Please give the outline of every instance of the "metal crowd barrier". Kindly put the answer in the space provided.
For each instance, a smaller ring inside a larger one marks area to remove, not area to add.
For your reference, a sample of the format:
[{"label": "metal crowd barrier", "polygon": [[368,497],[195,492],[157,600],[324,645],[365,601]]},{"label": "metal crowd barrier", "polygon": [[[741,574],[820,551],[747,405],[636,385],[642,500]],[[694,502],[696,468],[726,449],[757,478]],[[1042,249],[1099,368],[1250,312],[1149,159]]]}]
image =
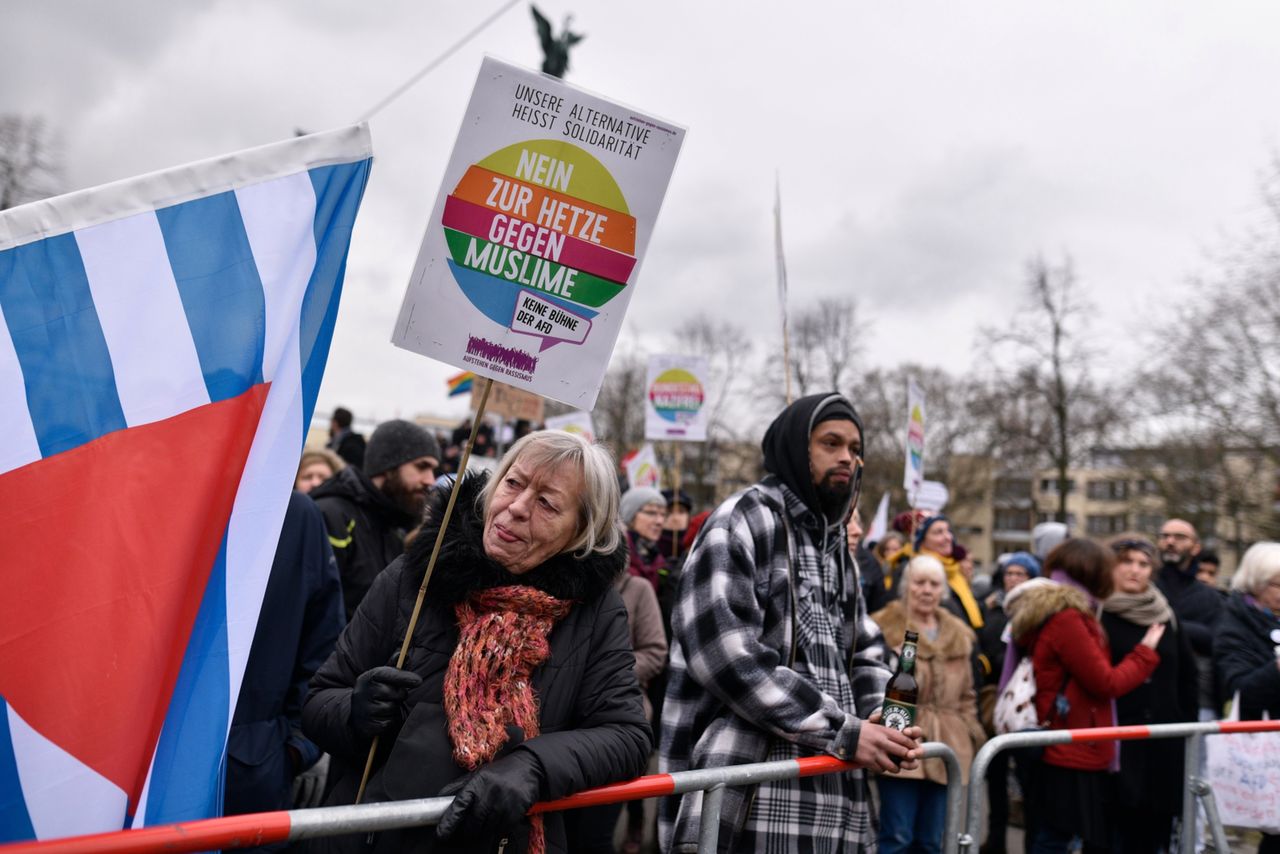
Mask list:
[{"label": "metal crowd barrier", "polygon": [[[232,849],[351,833],[367,833],[437,823],[453,799],[445,797],[374,804],[282,811],[195,821],[147,828],[0,846],[2,854],[65,854],[131,852],[150,854]],[[942,759],[947,770],[947,795],[943,850],[949,854],[975,850],[980,838],[986,773],[996,753],[1012,748],[1067,743],[1165,738],[1186,738],[1186,783],[1182,813],[1182,828],[1194,828],[1197,798],[1203,803],[1218,851],[1228,850],[1210,785],[1197,775],[1204,735],[1280,731],[1279,721],[1210,722],[1022,732],[993,737],[977,752],[971,767],[967,798],[957,757],[947,745],[935,742],[924,743],[924,757]],[[593,806],[705,790],[699,852],[716,851],[721,800],[725,788],[855,769],[855,765],[827,757],[806,758],[648,776],[575,794],[564,799],[536,804],[530,814]],[[1180,854],[1193,854],[1196,841],[1194,832],[1181,833]]]},{"label": "metal crowd barrier", "polygon": [[1210,787],[1198,774],[1203,736],[1211,734],[1280,731],[1280,721],[1212,721],[1210,722],[1108,727],[1070,730],[1039,730],[1000,735],[989,740],[976,754],[970,771],[966,826],[958,841],[959,847],[966,853],[977,848],[980,840],[985,778],[990,764],[997,752],[1012,748],[1083,742],[1112,741],[1163,738],[1185,738],[1185,780],[1180,843],[1180,854],[1194,854],[1196,833],[1185,830],[1195,827],[1196,797],[1203,801],[1218,851],[1229,851]]},{"label": "metal crowd barrier", "polygon": [[[284,811],[211,819],[139,829],[0,846],[4,854],[66,854],[132,852],[152,854],[231,849],[350,833],[363,833],[434,824],[440,819],[452,800],[451,796],[385,803]],[[655,775],[582,792],[563,799],[535,804],[532,814],[704,790],[699,852],[716,852],[721,801],[724,788],[857,769],[855,765],[829,757],[806,758]],[[963,811],[961,770],[954,752],[943,743],[924,743],[924,757],[942,759],[947,770],[947,803],[944,842],[946,854],[956,854]]]}]

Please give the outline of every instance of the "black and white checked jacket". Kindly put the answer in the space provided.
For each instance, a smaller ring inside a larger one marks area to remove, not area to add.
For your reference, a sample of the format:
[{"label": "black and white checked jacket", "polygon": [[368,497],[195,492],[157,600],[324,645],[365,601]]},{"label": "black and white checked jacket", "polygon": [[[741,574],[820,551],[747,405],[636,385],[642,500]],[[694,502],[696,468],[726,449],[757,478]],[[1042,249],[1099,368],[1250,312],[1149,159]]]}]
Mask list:
[{"label": "black and white checked jacket", "polygon": [[[890,673],[883,636],[864,608],[855,562],[848,556],[843,525],[830,525],[811,511],[776,477],[771,476],[725,501],[707,520],[686,561],[673,614],[669,674],[661,725],[660,770],[665,773],[762,761],[768,758],[826,754],[846,759],[854,755],[862,719],[879,708]],[[874,834],[862,772],[835,775],[837,795],[832,796],[832,781],[814,777],[769,785],[764,806],[753,789],[726,789],[721,820],[720,850],[734,850],[751,815],[751,848],[772,851],[813,851],[817,827],[837,832],[833,850],[874,849]],[[696,850],[702,794],[666,797],[660,807],[659,839],[663,851]]]}]

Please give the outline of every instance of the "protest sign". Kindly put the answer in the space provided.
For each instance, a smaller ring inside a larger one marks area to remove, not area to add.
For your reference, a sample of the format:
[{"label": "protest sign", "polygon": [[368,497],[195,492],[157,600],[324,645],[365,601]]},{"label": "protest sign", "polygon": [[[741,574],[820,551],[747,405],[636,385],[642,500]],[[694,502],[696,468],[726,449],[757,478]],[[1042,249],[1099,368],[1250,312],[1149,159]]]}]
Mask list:
[{"label": "protest sign", "polygon": [[930,513],[937,513],[944,509],[949,499],[949,491],[945,485],[936,481],[925,480],[921,482],[919,490],[914,494],[912,503],[914,508]]},{"label": "protest sign", "polygon": [[685,132],[680,127],[536,73],[486,57],[473,90],[391,339],[395,345],[584,409],[592,408],[638,277],[638,271]]},{"label": "protest sign", "polygon": [[590,442],[595,442],[594,430],[592,418],[590,412],[578,411],[559,416],[545,418],[545,429],[560,430],[581,435]]},{"label": "protest sign", "polygon": [[660,480],[660,472],[656,455],[652,444],[646,443],[624,463],[630,488],[643,487],[650,487],[657,488]]},{"label": "protest sign", "polygon": [[[1256,828],[1270,834],[1280,833],[1280,731],[1206,736],[1205,741],[1206,778],[1212,787],[1223,823],[1238,827]],[[1239,721],[1240,694],[1235,692],[1226,721]]]},{"label": "protest sign", "polygon": [[908,414],[905,449],[904,487],[909,497],[915,496],[919,490],[924,475],[925,421],[925,394],[912,378],[908,383]]},{"label": "protest sign", "polygon": [[[494,383],[486,408],[487,413],[513,419],[521,419],[531,422],[540,422],[543,418],[545,401],[538,395],[500,383]],[[473,384],[471,394],[471,406],[473,410],[478,408],[482,393],[483,386]]]},{"label": "protest sign", "polygon": [[705,441],[707,413],[705,379],[707,375],[706,360],[702,358],[676,355],[654,355],[649,361],[645,391],[645,439],[684,441]]}]

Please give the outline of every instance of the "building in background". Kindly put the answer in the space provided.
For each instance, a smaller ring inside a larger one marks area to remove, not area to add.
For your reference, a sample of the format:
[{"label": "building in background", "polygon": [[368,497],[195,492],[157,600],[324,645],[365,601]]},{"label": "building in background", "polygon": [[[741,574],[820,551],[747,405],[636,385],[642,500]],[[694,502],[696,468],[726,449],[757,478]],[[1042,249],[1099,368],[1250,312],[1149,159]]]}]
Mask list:
[{"label": "building in background", "polygon": [[[1164,520],[1171,517],[1186,518],[1196,526],[1203,541],[1222,555],[1222,577],[1229,577],[1247,546],[1261,539],[1280,539],[1280,470],[1274,453],[1233,448],[1208,460],[1185,459],[1168,449],[1096,449],[1086,465],[1067,471],[1067,523],[1073,534],[1103,540],[1121,532],[1135,531],[1153,538]],[[957,497],[947,509],[959,540],[970,550],[979,566],[989,568],[998,554],[1029,548],[1032,528],[1040,522],[1055,520],[1058,507],[1059,482],[1054,470],[1019,471],[1002,467],[996,459],[960,455],[951,461],[956,474],[976,486]]]}]

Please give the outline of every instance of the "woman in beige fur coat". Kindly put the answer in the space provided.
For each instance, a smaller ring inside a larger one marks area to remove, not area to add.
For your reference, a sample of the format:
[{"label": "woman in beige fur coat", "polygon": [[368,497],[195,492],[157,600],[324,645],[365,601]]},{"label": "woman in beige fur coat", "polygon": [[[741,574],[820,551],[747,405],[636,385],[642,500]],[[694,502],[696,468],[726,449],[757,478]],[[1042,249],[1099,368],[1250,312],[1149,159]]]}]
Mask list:
[{"label": "woman in beige fur coat", "polygon": [[[920,633],[915,671],[919,687],[916,722],[923,730],[925,741],[943,742],[954,750],[964,775],[986,737],[978,718],[973,662],[976,638],[966,623],[940,606],[949,593],[944,566],[934,557],[920,554],[907,564],[899,585],[903,597],[871,616],[883,630],[887,644],[900,654],[907,627]],[[883,854],[909,851],[941,851],[946,799],[946,771],[941,759],[925,760],[919,769],[878,778],[881,797],[879,851]]]}]

